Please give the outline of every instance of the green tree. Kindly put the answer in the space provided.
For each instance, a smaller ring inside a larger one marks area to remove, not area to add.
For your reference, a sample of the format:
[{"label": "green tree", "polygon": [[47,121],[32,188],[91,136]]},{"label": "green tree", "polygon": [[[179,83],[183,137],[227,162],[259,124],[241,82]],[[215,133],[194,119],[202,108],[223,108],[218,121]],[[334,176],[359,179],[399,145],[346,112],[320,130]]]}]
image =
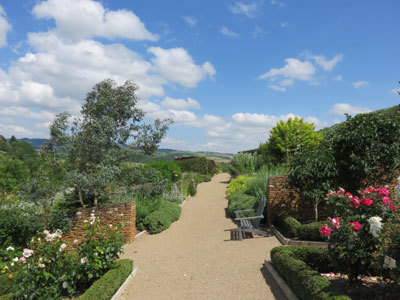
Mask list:
[{"label": "green tree", "polygon": [[0,135],[0,151],[2,151],[7,152],[9,148],[8,144],[6,140],[3,136]]},{"label": "green tree", "polygon": [[[92,203],[97,207],[99,200],[104,198],[107,189],[120,172],[120,164],[129,154],[129,149],[141,149],[147,154],[153,153],[168,129],[171,120],[156,120],[153,126],[142,123],[145,113],[137,107],[137,97],[135,93],[137,87],[132,81],[127,81],[121,86],[117,86],[113,80],[107,79],[94,86],[92,91],[87,94],[86,101],[81,110],[82,118],[75,118],[71,126],[69,124],[70,115],[66,113],[59,114],[50,128],[50,141],[44,147],[50,152],[63,151],[67,153],[66,161],[68,170],[66,182],[75,188],[81,205]],[[129,139],[134,140],[128,148],[127,143]]]},{"label": "green tree", "polygon": [[15,159],[8,155],[0,153],[0,192],[2,196],[10,192],[17,190],[19,186],[23,183],[26,178],[28,174],[28,170],[21,160]]},{"label": "green tree", "polygon": [[301,151],[318,146],[320,142],[323,138],[321,134],[315,131],[315,127],[314,124],[305,122],[303,118],[294,117],[294,119],[290,118],[285,122],[281,120],[276,126],[271,129],[269,141],[266,146],[266,152],[274,156],[278,162],[284,162],[289,163],[294,154]]}]

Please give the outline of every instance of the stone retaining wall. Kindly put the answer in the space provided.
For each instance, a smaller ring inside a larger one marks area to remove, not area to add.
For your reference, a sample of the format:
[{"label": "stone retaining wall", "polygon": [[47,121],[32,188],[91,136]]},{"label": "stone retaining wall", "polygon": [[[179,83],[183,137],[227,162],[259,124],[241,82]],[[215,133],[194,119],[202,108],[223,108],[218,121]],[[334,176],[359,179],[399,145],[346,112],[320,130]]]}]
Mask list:
[{"label": "stone retaining wall", "polygon": [[86,208],[79,208],[71,214],[71,220],[73,224],[73,228],[67,234],[63,236],[63,240],[72,244],[75,239],[83,240],[85,231],[82,227],[84,221],[89,219],[92,212],[96,217],[100,218],[100,223],[104,226],[108,226],[111,224],[114,226],[123,222],[125,225],[120,231],[123,235],[127,243],[133,242],[136,230],[135,222],[136,220],[136,206],[134,202],[127,202],[125,203],[118,203],[100,207]]}]

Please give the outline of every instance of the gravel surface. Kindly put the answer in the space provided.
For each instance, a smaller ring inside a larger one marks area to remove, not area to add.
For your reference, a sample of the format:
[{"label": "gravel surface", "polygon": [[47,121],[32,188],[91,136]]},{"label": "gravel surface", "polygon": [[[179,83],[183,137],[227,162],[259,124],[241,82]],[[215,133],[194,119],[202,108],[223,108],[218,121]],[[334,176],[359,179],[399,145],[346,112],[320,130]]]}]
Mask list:
[{"label": "gravel surface", "polygon": [[278,287],[268,274],[263,264],[265,260],[270,258],[270,249],[281,244],[273,237],[249,237],[241,241],[237,240],[236,233],[232,234],[230,230],[236,228],[235,223],[224,214],[227,203],[225,192],[229,178],[229,174],[220,174],[213,177],[211,182],[199,184],[197,195],[188,199],[184,205],[180,220],[172,224],[170,228],[158,235],[147,235],[137,238],[132,244],[128,245],[122,258],[131,258],[138,269],[137,274],[120,298],[120,300],[137,299],[143,300],[150,299],[255,299],[285,299]]}]

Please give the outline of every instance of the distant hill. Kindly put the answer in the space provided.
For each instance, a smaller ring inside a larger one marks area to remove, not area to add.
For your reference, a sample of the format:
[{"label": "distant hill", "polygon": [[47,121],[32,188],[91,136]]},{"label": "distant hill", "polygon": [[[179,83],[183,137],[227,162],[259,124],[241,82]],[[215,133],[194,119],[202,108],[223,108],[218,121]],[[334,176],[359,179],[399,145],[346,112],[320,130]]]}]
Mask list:
[{"label": "distant hill", "polygon": [[48,141],[48,139],[32,138],[20,138],[22,139],[17,139],[23,141],[30,143],[35,149],[40,149],[42,144],[47,141]]}]

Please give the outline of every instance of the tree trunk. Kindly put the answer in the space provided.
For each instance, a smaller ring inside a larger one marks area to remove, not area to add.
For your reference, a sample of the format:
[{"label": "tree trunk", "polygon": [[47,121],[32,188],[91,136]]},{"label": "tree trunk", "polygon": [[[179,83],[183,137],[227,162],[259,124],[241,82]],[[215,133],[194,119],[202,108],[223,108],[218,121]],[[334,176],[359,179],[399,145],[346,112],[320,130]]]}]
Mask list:
[{"label": "tree trunk", "polygon": [[80,190],[78,190],[78,193],[79,201],[82,207],[84,207],[83,196],[82,195],[82,191]]},{"label": "tree trunk", "polygon": [[314,204],[314,213],[315,221],[318,221],[318,207],[319,201],[315,201]]},{"label": "tree trunk", "polygon": [[94,200],[94,207],[97,207],[98,205],[98,197],[99,196],[95,195]]}]

